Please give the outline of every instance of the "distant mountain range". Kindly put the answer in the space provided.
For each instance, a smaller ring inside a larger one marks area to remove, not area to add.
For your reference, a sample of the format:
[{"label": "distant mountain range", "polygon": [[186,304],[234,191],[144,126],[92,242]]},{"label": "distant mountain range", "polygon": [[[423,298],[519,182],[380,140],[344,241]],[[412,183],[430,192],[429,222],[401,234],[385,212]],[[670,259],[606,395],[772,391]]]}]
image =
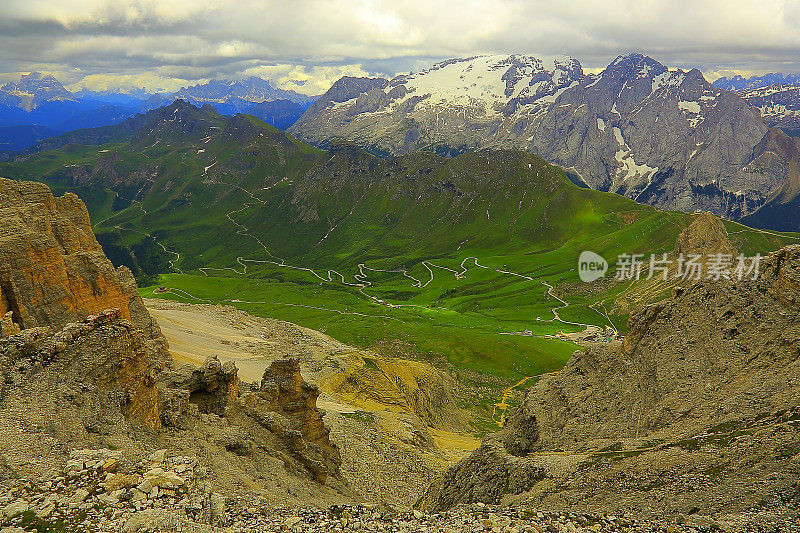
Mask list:
[{"label": "distant mountain range", "polygon": [[[210,105],[223,115],[248,114],[290,132],[302,141],[324,148],[336,140],[349,141],[376,155],[398,155],[424,149],[447,157],[484,148],[523,149],[565,169],[574,183],[597,190],[613,192],[664,209],[709,211],[728,218],[754,220],[760,227],[779,227],[763,215],[775,206],[791,205],[800,192],[800,156],[792,136],[800,130],[800,86],[758,84],[796,81],[797,76],[776,74],[746,79],[737,77],[709,84],[699,70],[674,70],[642,54],[620,55],[599,74],[586,74],[578,60],[564,56],[546,60],[520,55],[479,56],[445,60],[419,72],[396,76],[392,79],[343,77],[318,99],[273,87],[268,81],[252,77],[237,81],[214,81],[181,89],[173,94],[123,93],[82,91],[72,94],[53,78],[34,73],[0,89],[0,153],[0,159],[9,159],[10,151],[51,149],[87,136],[105,139],[102,127],[85,133],[71,131],[119,123],[126,118],[171,104],[176,96],[198,106]],[[735,92],[723,87],[748,87]]]},{"label": "distant mountain range", "polygon": [[767,126],[780,128],[788,134],[793,136],[800,135],[800,85],[775,85],[741,90],[736,93],[751,105],[759,110]]},{"label": "distant mountain range", "polygon": [[180,89],[171,95],[174,97],[198,103],[223,104],[235,105],[240,103],[244,106],[271,101],[284,100],[295,102],[305,109],[316,99],[293,91],[280,89],[272,86],[270,82],[258,77],[252,76],[239,81],[219,80],[212,80],[206,83]]},{"label": "distant mountain range", "polygon": [[[332,151],[319,151],[249,116],[224,117],[208,104],[200,109],[180,99],[172,104],[106,127],[74,131],[45,141],[8,163],[0,163],[0,176],[41,180],[59,192],[70,189],[86,200],[99,233],[116,234],[122,221],[134,221],[147,212],[147,230],[176,243],[183,258],[180,268],[225,267],[235,263],[237,255],[265,254],[262,242],[270,243],[269,254],[310,260],[332,269],[346,256],[347,265],[355,269],[363,257],[391,256],[407,249],[432,256],[453,251],[466,239],[472,247],[492,243],[535,243],[537,238],[570,240],[570,213],[588,204],[604,213],[614,208],[641,211],[643,219],[666,216],[626,199],[575,187],[558,168],[522,151],[467,154],[452,160],[424,152],[381,160],[348,143],[333,143]],[[243,237],[225,214],[243,208],[242,201],[255,203],[235,220],[252,228],[257,239]],[[540,220],[542,198],[547,198],[552,220],[546,225]],[[131,260],[127,250],[116,250],[135,272],[141,265]],[[511,235],[508,224],[520,226]],[[410,248],[399,245],[400,241],[415,245]],[[125,236],[140,239],[144,233]]]},{"label": "distant mountain range", "polygon": [[375,153],[402,154],[421,148],[452,155],[481,148],[522,148],[569,170],[574,181],[594,189],[615,192],[664,209],[705,210],[734,219],[747,216],[769,201],[788,182],[796,179],[795,155],[784,132],[772,131],[760,112],[739,95],[708,83],[699,70],[672,70],[652,58],[637,53],[619,56],[599,74],[585,74],[578,60],[566,57],[547,61],[525,56],[486,56],[447,60],[415,74],[398,76],[390,80],[375,78],[342,78],[288,130],[302,140],[323,147],[337,137],[347,139]]},{"label": "distant mountain range", "polygon": [[771,127],[778,127],[792,136],[800,135],[800,74],[791,74],[771,73],[765,75],[746,78],[735,76],[731,78],[720,78],[713,83],[714,86],[734,91],[754,107],[758,108],[767,125]]},{"label": "distant mountain range", "polygon": [[794,74],[769,73],[764,75],[745,78],[739,75],[734,76],[730,78],[724,77],[718,79],[713,82],[714,86],[727,90],[736,91],[741,91],[766,87],[772,85],[791,85],[800,83],[800,75]]},{"label": "distant mountain range", "polygon": [[45,102],[62,101],[76,101],[74,95],[65,89],[63,85],[50,75],[43,75],[37,71],[27,75],[22,75],[18,83],[8,83],[0,87],[0,100],[7,105],[15,105],[29,112]]},{"label": "distant mountain range", "polygon": [[138,100],[114,101],[95,98],[93,94],[76,95],[70,92],[52,76],[36,72],[21,76],[19,82],[6,84],[0,87],[0,152],[19,150],[47,137],[74,129],[100,126],[121,121],[138,111]]},{"label": "distant mountain range", "polygon": [[251,77],[238,81],[213,80],[206,83],[184,88],[174,93],[149,93],[142,88],[126,92],[83,90],[73,93],[66,89],[55,77],[35,72],[21,76],[19,82],[8,83],[0,87],[0,152],[20,150],[48,137],[73,130],[114,124],[134,115],[167,105],[180,98],[199,105],[210,103],[221,113],[231,115],[241,113],[253,114],[268,123],[282,129],[289,127],[312,102],[315,98],[272,87],[268,81],[257,77]]}]

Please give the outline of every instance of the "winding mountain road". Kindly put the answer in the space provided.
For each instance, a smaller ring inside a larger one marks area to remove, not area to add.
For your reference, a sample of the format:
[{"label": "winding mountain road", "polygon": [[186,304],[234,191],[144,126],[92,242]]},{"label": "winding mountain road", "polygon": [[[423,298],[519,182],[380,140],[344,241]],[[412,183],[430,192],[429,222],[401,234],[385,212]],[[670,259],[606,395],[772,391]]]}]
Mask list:
[{"label": "winding mountain road", "polygon": [[[248,199],[242,206],[227,213],[226,218],[237,228],[236,234],[253,239],[270,259],[247,258],[242,256],[236,257],[236,263],[240,266],[214,267],[201,267],[197,269],[206,276],[211,272],[229,272],[242,277],[248,273],[248,265],[259,264],[291,269],[308,273],[323,283],[334,283],[355,288],[362,295],[377,304],[390,308],[401,308],[405,307],[428,308],[415,304],[394,304],[366,291],[375,285],[370,281],[368,272],[396,273],[408,278],[414,288],[425,288],[435,280],[435,270],[446,271],[456,279],[463,279],[469,274],[470,264],[476,268],[493,270],[499,274],[517,277],[529,281],[536,281],[534,277],[502,268],[494,268],[481,264],[476,256],[463,257],[458,270],[423,259],[419,264],[430,274],[426,282],[410,274],[408,269],[383,269],[370,267],[362,263],[358,264],[358,272],[353,275],[353,281],[348,280],[347,276],[335,269],[326,269],[322,275],[313,268],[288,263],[285,259],[274,255],[262,240],[252,233],[251,229],[237,220],[236,215],[255,205],[266,205],[267,201],[260,198],[250,191],[236,184],[207,179],[203,182],[210,186],[224,186],[247,195]],[[566,324],[584,327],[596,325],[563,320],[557,312],[571,305],[556,295],[549,283],[541,281],[548,289],[547,294],[563,304],[552,309],[553,318],[548,320],[536,319],[543,322],[557,321]],[[181,253],[168,249],[151,234],[119,226],[115,228],[126,231],[132,231],[152,238],[166,252],[174,256],[169,262],[172,269],[182,274],[184,273],[177,265],[181,258]],[[322,243],[339,225],[343,221],[355,211],[359,199],[355,202],[349,214],[334,224],[316,245]],[[285,176],[261,190],[267,191],[290,180]],[[218,161],[214,159],[203,169],[203,176],[209,176],[209,171],[217,165]],[[203,300],[182,290],[174,289],[185,296],[198,301]],[[147,215],[146,210],[137,202],[138,206]]]}]

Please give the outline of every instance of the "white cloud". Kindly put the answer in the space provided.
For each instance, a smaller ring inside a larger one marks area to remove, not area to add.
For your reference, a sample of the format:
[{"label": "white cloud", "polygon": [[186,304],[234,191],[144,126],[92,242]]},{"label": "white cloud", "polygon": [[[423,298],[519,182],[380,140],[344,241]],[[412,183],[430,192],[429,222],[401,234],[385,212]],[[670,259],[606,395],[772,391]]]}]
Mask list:
[{"label": "white cloud", "polygon": [[218,76],[232,78],[258,72],[291,89],[322,92],[340,75],[395,74],[441,58],[486,53],[568,54],[578,58],[588,69],[600,69],[621,52],[636,51],[647,53],[673,67],[698,67],[711,74],[720,71],[764,72],[772,69],[800,73],[800,2],[781,0],[609,0],[601,2],[594,0],[469,0],[456,4],[443,0],[401,1],[391,0],[229,0],[208,1],[111,0],[5,0],[0,28],[0,78],[35,69],[66,73],[68,82],[77,83],[85,75],[90,80],[142,80],[163,85],[193,83]]},{"label": "white cloud", "polygon": [[140,74],[122,75],[91,74],[82,78],[76,83],[69,85],[68,89],[72,91],[77,91],[81,89],[87,89],[97,91],[111,91],[145,87],[154,92],[173,92],[188,84],[188,80],[161,76],[156,73],[145,72]]},{"label": "white cloud", "polygon": [[293,90],[302,94],[315,95],[323,93],[337,80],[343,76],[354,76],[361,77],[370,75],[359,65],[327,66],[317,66],[309,67],[287,64],[281,65],[260,65],[249,68],[243,71],[242,76],[258,76],[272,81],[278,87],[289,90]]}]

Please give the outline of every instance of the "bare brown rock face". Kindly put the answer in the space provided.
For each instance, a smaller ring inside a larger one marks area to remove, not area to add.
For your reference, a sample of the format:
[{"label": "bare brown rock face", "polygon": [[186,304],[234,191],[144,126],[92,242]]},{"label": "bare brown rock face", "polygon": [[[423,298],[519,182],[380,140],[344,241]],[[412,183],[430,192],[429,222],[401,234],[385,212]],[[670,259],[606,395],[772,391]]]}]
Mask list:
[{"label": "bare brown rock face", "polygon": [[[503,496],[491,491],[494,500],[502,497],[527,501],[537,506],[618,509],[624,507],[652,513],[739,512],[795,498],[800,437],[795,428],[800,412],[800,246],[794,245],[772,253],[762,264],[760,279],[753,281],[705,281],[675,290],[672,297],[632,313],[625,340],[589,346],[585,352],[577,351],[559,374],[543,376],[512,414],[510,424],[500,433],[489,438],[482,453],[492,450],[492,459],[475,462],[476,455],[448,473],[441,484],[432,487],[422,504],[439,510],[487,493],[483,484],[515,479],[535,465],[545,466],[544,479],[529,487],[508,484]],[[487,476],[485,464],[499,465]]]},{"label": "bare brown rock face", "polygon": [[675,250],[675,255],[681,254],[685,255],[696,254],[706,256],[714,254],[726,254],[734,256],[738,253],[735,247],[730,243],[727,232],[721,219],[707,212],[698,214],[689,226],[681,232],[676,241]]},{"label": "bare brown rock face", "polygon": [[8,417],[27,412],[30,418],[48,426],[58,439],[83,443],[91,434],[100,435],[126,434],[138,425],[155,431],[161,427],[159,413],[161,408],[153,378],[155,372],[144,336],[141,331],[115,309],[90,316],[81,322],[71,323],[55,333],[48,327],[30,328],[0,341],[0,372],[7,387],[0,396],[5,400],[0,406],[0,412]]},{"label": "bare brown rock face", "polygon": [[231,361],[223,364],[215,357],[211,357],[199,368],[189,365],[163,373],[157,377],[162,408],[161,419],[165,427],[182,431],[189,435],[206,433],[210,430],[206,422],[209,416],[224,420],[228,429],[214,437],[227,451],[239,457],[256,459],[268,450],[270,455],[282,457],[286,467],[297,474],[308,476],[320,483],[341,484],[340,468],[341,460],[338,448],[329,440],[329,432],[315,403],[320,392],[316,386],[305,382],[301,377],[298,359],[277,360],[266,370],[260,387],[239,382],[236,366]]},{"label": "bare brown rock face", "polygon": [[[140,455],[149,447],[179,447],[194,454],[205,454],[213,464],[215,482],[237,487],[246,481],[253,488],[287,484],[311,492],[324,501],[340,501],[346,487],[338,471],[341,461],[337,447],[330,440],[316,403],[319,390],[301,379],[297,360],[277,362],[266,371],[261,388],[239,382],[236,365],[209,358],[200,369],[190,365],[175,369],[163,335],[143,305],[131,273],[124,267],[115,270],[94,237],[85,205],[72,193],[56,199],[45,185],[0,179],[0,459],[0,480],[7,465],[16,472],[39,473],[37,464],[52,460],[70,446],[106,446],[109,441],[121,442]],[[36,443],[35,458],[27,441]]]},{"label": "bare brown rock face", "polygon": [[92,231],[88,213],[84,204],[77,196],[69,193],[56,199],[46,185],[0,179],[0,316],[12,311],[12,320],[24,329],[39,326],[60,327],[106,309],[119,308],[123,318],[131,320],[142,331],[154,350],[165,350],[166,343],[159,329],[145,309],[130,271],[124,267],[116,269],[105,256]]},{"label": "bare brown rock face", "polygon": [[192,426],[189,405],[194,405],[196,413],[212,413],[223,417],[227,405],[238,398],[240,393],[236,366],[230,362],[222,364],[215,358],[208,358],[200,368],[189,365],[184,365],[176,370],[166,372],[158,377],[164,386],[162,391],[163,401],[166,407],[163,413],[164,423],[169,426],[188,428]]},{"label": "bare brown rock face", "polygon": [[259,388],[244,391],[227,404],[224,416],[233,424],[240,426],[246,433],[242,436],[234,436],[226,441],[226,447],[242,455],[248,455],[250,450],[268,447],[284,455],[287,464],[299,463],[317,482],[340,484],[342,480],[340,472],[341,459],[338,447],[330,441],[329,432],[323,421],[323,413],[315,405],[320,392],[315,385],[305,382],[300,374],[299,360],[295,357],[274,362],[266,369]]},{"label": "bare brown rock face", "polygon": [[277,413],[290,422],[290,426],[283,433],[291,439],[291,448],[320,480],[324,481],[328,474],[338,477],[341,460],[338,448],[329,439],[329,430],[324,424],[322,414],[317,408],[316,402],[320,392],[316,386],[305,382],[300,373],[299,359],[291,358],[273,362],[265,372],[257,395],[268,404],[269,411]]},{"label": "bare brown rock face", "polygon": [[14,334],[19,333],[21,329],[20,326],[13,321],[13,311],[8,311],[4,314],[0,320],[0,338],[7,337]]}]

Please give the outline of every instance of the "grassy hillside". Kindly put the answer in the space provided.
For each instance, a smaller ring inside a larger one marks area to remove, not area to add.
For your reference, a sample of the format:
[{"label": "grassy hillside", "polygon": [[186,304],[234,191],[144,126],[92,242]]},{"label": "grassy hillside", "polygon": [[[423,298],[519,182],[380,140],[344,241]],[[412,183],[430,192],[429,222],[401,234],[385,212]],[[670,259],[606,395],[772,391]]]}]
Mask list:
[{"label": "grassy hillside", "polygon": [[[0,165],[0,176],[47,182],[56,192],[73,191],[87,202],[98,237],[113,260],[130,265],[145,283],[142,293],[194,302],[222,302],[324,331],[344,342],[392,353],[431,358],[458,370],[463,380],[491,378],[502,384],[560,368],[577,346],[545,337],[560,331],[581,331],[587,324],[610,325],[624,331],[626,317],[609,314],[614,298],[628,287],[610,281],[588,285],[579,282],[575,269],[580,251],[592,249],[612,261],[621,253],[657,253],[672,250],[678,233],[689,224],[690,215],[657,210],[614,195],[576,187],[559,169],[528,153],[509,151],[475,152],[448,159],[425,152],[388,159],[376,158],[348,144],[334,144],[327,153],[304,144],[250,116],[223,117],[209,109],[176,103],[121,127],[112,143],[93,145],[89,134],[83,144],[70,144]],[[728,224],[743,252],[768,251],[791,239]]]}]

